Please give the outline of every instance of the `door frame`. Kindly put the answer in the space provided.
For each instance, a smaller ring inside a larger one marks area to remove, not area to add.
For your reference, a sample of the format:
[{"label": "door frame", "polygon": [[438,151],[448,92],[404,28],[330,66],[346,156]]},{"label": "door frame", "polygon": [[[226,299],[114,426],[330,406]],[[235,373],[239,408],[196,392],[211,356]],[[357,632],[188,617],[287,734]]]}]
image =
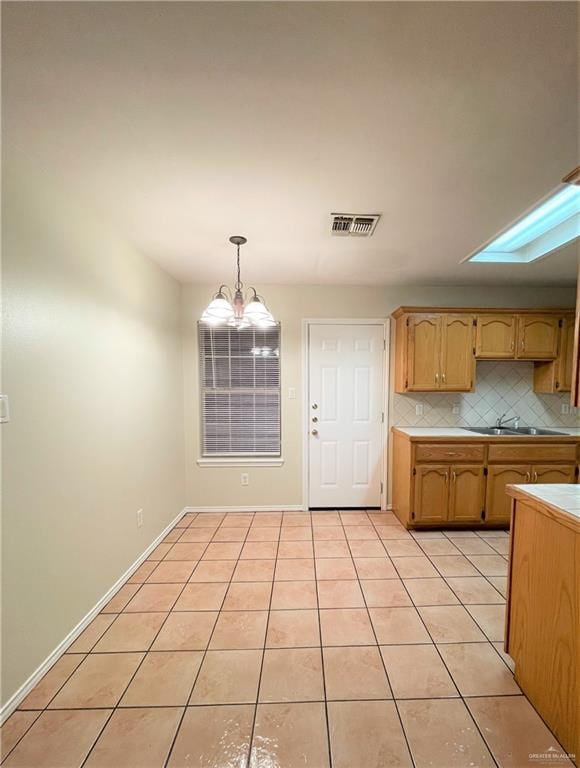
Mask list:
[{"label": "door frame", "polygon": [[302,379],[301,383],[302,399],[302,505],[304,510],[309,510],[309,452],[310,442],[309,438],[310,426],[309,389],[310,382],[309,371],[310,350],[309,345],[309,330],[312,325],[345,325],[349,326],[364,325],[376,325],[383,327],[383,339],[384,343],[382,373],[382,399],[384,417],[381,433],[381,459],[382,485],[380,497],[380,510],[386,510],[387,506],[388,483],[387,472],[387,443],[389,424],[389,377],[390,355],[390,320],[386,318],[302,318]]}]

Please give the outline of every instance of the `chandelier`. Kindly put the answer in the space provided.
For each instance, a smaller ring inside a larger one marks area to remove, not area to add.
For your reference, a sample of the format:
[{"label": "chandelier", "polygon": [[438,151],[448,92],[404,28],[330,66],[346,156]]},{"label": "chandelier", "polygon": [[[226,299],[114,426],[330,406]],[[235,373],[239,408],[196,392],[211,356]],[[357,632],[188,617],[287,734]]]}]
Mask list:
[{"label": "chandelier", "polygon": [[266,306],[262,297],[257,294],[255,288],[249,288],[252,293],[249,297],[243,293],[243,286],[240,275],[240,246],[246,243],[247,239],[242,236],[230,236],[229,241],[237,247],[237,278],[233,293],[226,285],[221,285],[211,301],[201,316],[201,322],[214,326],[226,326],[236,328],[240,330],[251,327],[266,329],[276,325],[274,318]]}]

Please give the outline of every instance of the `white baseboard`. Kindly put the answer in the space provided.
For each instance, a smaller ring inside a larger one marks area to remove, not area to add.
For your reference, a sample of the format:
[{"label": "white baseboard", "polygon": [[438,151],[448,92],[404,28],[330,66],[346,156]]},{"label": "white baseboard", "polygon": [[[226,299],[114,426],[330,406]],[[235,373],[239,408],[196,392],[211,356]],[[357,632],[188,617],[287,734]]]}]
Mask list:
[{"label": "white baseboard", "polygon": [[107,592],[69,633],[0,709],[0,726],[7,719],[39,681],[58,660],[95,617],[139,566],[145,561],[148,556],[176,524],[191,508],[184,508],[176,517],[157,537],[123,574]]},{"label": "white baseboard", "polygon": [[216,506],[194,507],[192,506],[184,508],[186,513],[212,512],[220,513],[234,512],[268,512],[291,511],[304,511],[304,507],[299,504],[297,505],[277,505],[255,506]]}]

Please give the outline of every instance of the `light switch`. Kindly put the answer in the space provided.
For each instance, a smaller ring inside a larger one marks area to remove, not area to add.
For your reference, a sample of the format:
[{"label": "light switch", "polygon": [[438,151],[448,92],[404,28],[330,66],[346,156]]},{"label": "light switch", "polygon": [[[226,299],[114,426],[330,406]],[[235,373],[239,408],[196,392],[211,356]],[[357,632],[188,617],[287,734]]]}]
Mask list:
[{"label": "light switch", "polygon": [[288,390],[288,399],[296,399],[296,388],[294,387],[289,387]]},{"label": "light switch", "polygon": [[0,423],[6,423],[10,421],[9,404],[8,395],[2,394],[0,397]]}]

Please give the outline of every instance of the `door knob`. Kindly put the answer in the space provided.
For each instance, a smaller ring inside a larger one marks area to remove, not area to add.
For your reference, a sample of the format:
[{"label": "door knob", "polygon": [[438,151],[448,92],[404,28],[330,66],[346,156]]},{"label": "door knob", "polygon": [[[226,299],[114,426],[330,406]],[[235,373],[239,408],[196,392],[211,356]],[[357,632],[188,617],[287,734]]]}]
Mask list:
[{"label": "door knob", "polygon": [[313,429],[311,433],[313,436],[317,436],[318,435],[318,431],[317,429]]}]

